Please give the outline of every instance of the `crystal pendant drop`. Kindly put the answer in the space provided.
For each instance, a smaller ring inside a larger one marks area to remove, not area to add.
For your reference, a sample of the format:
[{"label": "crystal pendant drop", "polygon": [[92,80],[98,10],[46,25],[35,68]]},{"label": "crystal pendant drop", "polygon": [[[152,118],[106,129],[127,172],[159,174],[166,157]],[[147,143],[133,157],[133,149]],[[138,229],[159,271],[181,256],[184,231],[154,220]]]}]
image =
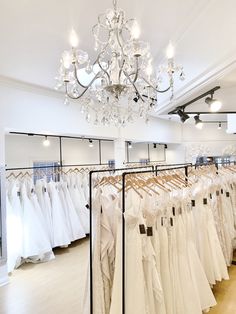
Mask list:
[{"label": "crystal pendant drop", "polygon": [[90,112],[89,114],[87,111],[86,118],[86,120],[89,124],[91,117]]},{"label": "crystal pendant drop", "polygon": [[150,121],[148,117],[146,117],[145,122],[147,125],[148,125]]},{"label": "crystal pendant drop", "polygon": [[81,114],[84,114],[85,112],[85,106],[83,104],[81,107],[80,113],[81,111]]},{"label": "crystal pendant drop", "polygon": [[98,125],[99,124],[98,115],[96,115],[96,117],[94,121],[94,125]]},{"label": "crystal pendant drop", "polygon": [[69,99],[67,95],[65,96],[64,105],[68,106],[69,104]]}]

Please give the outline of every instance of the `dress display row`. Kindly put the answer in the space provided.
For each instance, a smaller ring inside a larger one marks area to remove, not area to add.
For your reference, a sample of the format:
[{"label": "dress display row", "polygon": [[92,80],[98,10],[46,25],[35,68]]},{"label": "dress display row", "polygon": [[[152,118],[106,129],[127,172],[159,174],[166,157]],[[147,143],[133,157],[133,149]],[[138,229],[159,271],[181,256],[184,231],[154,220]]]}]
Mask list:
[{"label": "dress display row", "polygon": [[80,173],[71,173],[61,177],[59,182],[52,181],[48,182],[44,179],[37,180],[34,185],[33,180],[29,177],[22,179],[10,179],[7,183],[7,196],[6,200],[7,208],[7,240],[8,262],[8,272],[14,271],[12,270],[25,262],[44,262],[54,258],[52,249],[56,247],[67,247],[71,242],[85,237],[89,232],[89,212],[86,206],[88,202],[88,187],[87,176]]},{"label": "dress display row", "polygon": [[[226,170],[218,174],[210,172],[209,174],[196,177],[188,187],[176,188],[170,188],[171,182],[165,192],[163,188],[153,185],[147,194],[143,189],[131,188],[126,192],[125,223],[125,308],[127,314],[201,314],[217,304],[211,289],[216,282],[229,279],[227,266],[231,265],[236,236],[236,173]],[[93,203],[93,224],[94,228],[93,237],[93,314],[122,314],[122,246],[121,227],[122,216],[120,191],[111,185],[98,185]],[[83,314],[89,314],[89,300],[85,298]],[[151,191],[155,190],[158,194]]]}]

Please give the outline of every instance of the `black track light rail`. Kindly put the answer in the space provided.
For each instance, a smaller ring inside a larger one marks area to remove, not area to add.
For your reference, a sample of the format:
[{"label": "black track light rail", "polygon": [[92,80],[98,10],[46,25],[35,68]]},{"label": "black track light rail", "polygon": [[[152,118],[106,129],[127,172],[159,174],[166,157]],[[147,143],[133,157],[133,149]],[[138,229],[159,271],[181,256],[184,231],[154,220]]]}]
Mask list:
[{"label": "black track light rail", "polygon": [[207,124],[225,124],[228,122],[226,121],[219,121],[221,120],[217,121],[204,121],[203,119],[202,123]]},{"label": "black track light rail", "polygon": [[27,132],[29,133],[23,132],[8,132],[11,134],[21,135],[32,136],[49,137],[54,138],[65,139],[63,138],[72,139],[87,140],[102,141],[113,142],[113,140],[109,139],[100,138],[96,138],[80,136],[71,136],[63,135],[47,134],[33,133]]},{"label": "black track light rail", "polygon": [[[202,94],[188,102],[182,105],[177,107],[173,110],[168,113],[169,114],[177,114],[177,112],[179,109],[183,110],[188,106],[197,101],[209,95],[213,95],[216,90],[220,89],[220,86],[217,86],[208,91]],[[184,112],[187,114],[191,114],[191,112]],[[209,114],[207,113],[199,113],[202,114]],[[196,112],[192,112],[193,115]]]},{"label": "black track light rail", "polygon": [[[236,111],[224,111],[210,112],[206,112],[196,111],[192,112],[184,111],[185,114],[196,115],[207,115],[212,114],[216,115],[221,114],[236,114]],[[175,113],[168,113],[171,114],[177,114],[177,112],[173,112]]]}]

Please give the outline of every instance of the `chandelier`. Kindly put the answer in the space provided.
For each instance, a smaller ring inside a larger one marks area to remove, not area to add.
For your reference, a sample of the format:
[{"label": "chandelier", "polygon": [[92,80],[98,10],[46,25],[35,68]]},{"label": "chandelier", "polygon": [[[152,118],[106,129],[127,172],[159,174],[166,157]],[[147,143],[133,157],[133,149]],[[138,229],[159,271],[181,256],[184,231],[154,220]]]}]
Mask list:
[{"label": "chandelier", "polygon": [[[96,125],[101,124],[106,126],[113,125],[120,127],[132,122],[142,117],[147,122],[151,112],[157,110],[157,94],[166,92],[170,90],[172,100],[174,91],[174,75],[179,72],[179,79],[184,80],[183,67],[175,64],[174,59],[174,48],[170,43],[167,49],[167,64],[159,67],[158,71],[154,71],[152,58],[149,44],[140,40],[140,27],[135,19],[126,19],[124,11],[117,7],[117,1],[113,0],[113,9],[108,9],[105,13],[98,16],[98,23],[91,29],[95,38],[95,49],[98,53],[94,62],[91,62],[87,52],[78,49],[78,37],[73,29],[70,36],[71,50],[63,52],[58,76],[56,89],[64,89],[65,93],[65,104],[69,104],[69,99],[79,100],[81,111],[85,116],[87,122],[91,122]],[[163,74],[167,85],[164,89],[160,89],[160,85],[163,84]]]}]

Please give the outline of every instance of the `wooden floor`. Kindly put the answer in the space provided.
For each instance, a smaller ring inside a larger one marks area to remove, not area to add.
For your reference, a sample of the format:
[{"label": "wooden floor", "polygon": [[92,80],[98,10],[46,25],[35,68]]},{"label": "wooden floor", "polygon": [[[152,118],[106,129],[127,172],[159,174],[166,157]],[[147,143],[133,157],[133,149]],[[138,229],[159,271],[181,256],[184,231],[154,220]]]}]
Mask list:
[{"label": "wooden floor", "polygon": [[212,314],[236,314],[236,266],[231,266],[229,269],[230,280],[221,282],[216,285],[213,290],[215,296],[217,301],[217,306],[211,309],[209,313]]},{"label": "wooden floor", "polygon": [[87,277],[87,265],[89,250],[88,239],[84,240],[78,241],[72,245],[67,249],[57,249],[55,253],[56,257],[55,260],[46,263],[38,264],[26,264],[15,270],[10,278],[10,284],[0,288],[0,314],[82,314],[81,309],[85,284]]},{"label": "wooden floor", "polygon": [[[88,247],[88,239],[76,242],[67,249],[59,249],[55,251],[56,259],[48,263],[36,264],[26,264],[16,270],[10,278],[10,284],[0,288],[0,314],[82,314],[82,303],[85,284],[87,277]],[[214,287],[214,291],[217,301],[217,306],[210,310],[209,314],[236,314],[236,266],[232,266],[229,270],[230,274],[230,280],[219,283]]]}]

